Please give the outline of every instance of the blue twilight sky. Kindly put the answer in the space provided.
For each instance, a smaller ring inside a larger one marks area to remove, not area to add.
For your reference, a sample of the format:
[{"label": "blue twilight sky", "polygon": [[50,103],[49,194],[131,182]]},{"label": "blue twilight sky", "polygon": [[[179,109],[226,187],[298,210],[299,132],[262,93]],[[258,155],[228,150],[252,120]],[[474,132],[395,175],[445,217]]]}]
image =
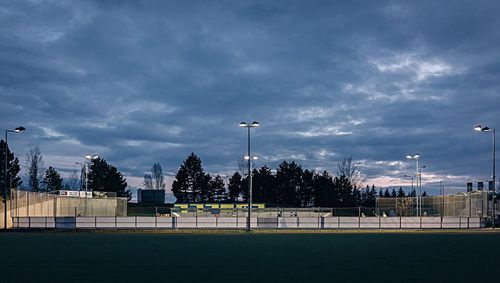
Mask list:
[{"label": "blue twilight sky", "polygon": [[237,162],[246,151],[246,132],[237,126],[240,121],[259,121],[262,126],[253,132],[253,150],[260,158],[255,165],[274,168],[283,160],[294,160],[307,168],[333,171],[339,158],[349,154],[360,163],[368,183],[383,186],[410,185],[401,175],[414,173],[415,163],[405,160],[405,154],[419,152],[424,166],[424,185],[435,194],[440,180],[448,187],[464,189],[466,181],[487,180],[491,175],[491,134],[473,132],[475,123],[500,128],[500,1],[73,1],[0,1],[0,129],[23,125],[29,130],[21,135],[9,136],[10,146],[22,160],[29,149],[39,145],[47,165],[68,173],[88,153],[96,153],[115,165],[125,174],[130,185],[137,186],[154,161],[159,161],[171,178],[190,151],[200,155],[207,173],[228,175],[238,169]]}]

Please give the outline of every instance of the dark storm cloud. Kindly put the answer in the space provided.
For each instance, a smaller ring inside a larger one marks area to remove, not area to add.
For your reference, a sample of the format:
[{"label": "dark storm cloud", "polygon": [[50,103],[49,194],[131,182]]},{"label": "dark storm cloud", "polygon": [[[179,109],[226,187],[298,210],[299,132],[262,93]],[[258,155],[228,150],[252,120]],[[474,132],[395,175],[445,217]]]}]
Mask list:
[{"label": "dark storm cloud", "polygon": [[414,164],[403,159],[407,153],[420,152],[428,173],[427,182],[443,181],[453,186],[462,184],[467,180],[483,180],[489,177],[491,140],[488,134],[480,135],[471,131],[474,124],[500,125],[498,105],[500,25],[496,12],[500,6],[494,1],[348,1],[224,1],[213,3],[202,1],[85,1],[14,1],[0,4],[0,108],[2,129],[24,124],[29,130],[25,136],[12,138],[12,147],[21,155],[35,145],[39,145],[49,162],[61,169],[67,169],[89,152],[99,153],[132,177],[141,177],[154,161],[160,161],[168,172],[174,172],[185,157],[194,150],[202,159],[208,172],[228,173],[237,169],[237,161],[245,151],[245,132],[237,126],[240,121],[259,120],[263,126],[254,132],[254,151],[261,157],[257,165],[275,166],[283,159],[294,159],[309,168],[333,170],[339,157],[350,155],[361,162],[368,179],[379,184],[397,185],[401,175],[413,171]]}]

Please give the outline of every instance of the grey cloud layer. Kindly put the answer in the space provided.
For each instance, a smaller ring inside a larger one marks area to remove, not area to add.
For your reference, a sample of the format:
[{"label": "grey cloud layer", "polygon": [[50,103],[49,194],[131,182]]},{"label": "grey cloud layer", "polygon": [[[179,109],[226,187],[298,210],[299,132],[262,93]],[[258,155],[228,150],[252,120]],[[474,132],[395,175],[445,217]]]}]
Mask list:
[{"label": "grey cloud layer", "polygon": [[500,40],[500,22],[496,14],[500,5],[493,1],[415,1],[346,2],[318,1],[313,3],[300,1],[230,1],[213,4],[203,1],[174,2],[98,1],[94,2],[48,1],[14,1],[0,4],[0,112],[2,129],[26,124],[30,131],[22,138],[16,138],[14,148],[21,154],[36,144],[63,169],[71,158],[79,158],[88,152],[98,152],[131,176],[141,176],[154,161],[159,161],[172,173],[191,150],[200,155],[208,171],[215,173],[236,171],[236,161],[245,151],[245,132],[236,126],[242,120],[258,120],[263,124],[254,134],[255,152],[262,156],[259,165],[266,163],[273,167],[283,159],[296,159],[306,167],[332,169],[337,159],[351,153],[355,159],[362,160],[369,178],[396,177],[413,166],[391,162],[401,161],[406,153],[419,151],[429,165],[429,171],[446,181],[462,183],[444,176],[458,176],[464,179],[485,179],[489,176],[490,138],[471,132],[472,126],[477,122],[500,126],[499,110]]}]

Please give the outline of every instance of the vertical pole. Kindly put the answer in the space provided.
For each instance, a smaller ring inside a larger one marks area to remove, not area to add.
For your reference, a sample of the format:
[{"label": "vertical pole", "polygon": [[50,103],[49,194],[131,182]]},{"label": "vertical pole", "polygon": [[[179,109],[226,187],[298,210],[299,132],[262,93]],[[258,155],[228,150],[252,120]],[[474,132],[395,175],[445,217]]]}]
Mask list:
[{"label": "vertical pole", "polygon": [[496,173],[495,175],[496,167],[496,132],[494,128],[493,129],[493,172],[492,176],[493,186],[493,190],[492,195],[493,193],[492,200],[492,224],[493,230],[495,227],[495,200],[496,192],[495,188],[496,184]]},{"label": "vertical pole", "polygon": [[252,199],[252,183],[251,164],[251,147],[250,130],[250,126],[247,126],[248,132],[248,136],[247,134],[248,140],[248,176],[249,184],[248,183],[249,190],[248,207],[248,211],[247,230],[251,232],[251,219]]},{"label": "vertical pole", "polygon": [[4,211],[4,225],[3,229],[6,230],[7,228],[7,179],[8,173],[7,175],[8,169],[8,144],[7,140],[8,136],[8,130],[5,130],[5,158],[4,177],[3,183],[4,187],[3,195]]}]

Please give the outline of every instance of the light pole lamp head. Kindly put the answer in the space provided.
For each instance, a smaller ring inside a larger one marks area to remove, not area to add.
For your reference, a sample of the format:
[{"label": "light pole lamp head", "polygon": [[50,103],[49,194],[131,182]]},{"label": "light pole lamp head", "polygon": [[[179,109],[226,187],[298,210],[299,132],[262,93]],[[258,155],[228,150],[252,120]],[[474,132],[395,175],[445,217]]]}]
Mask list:
[{"label": "light pole lamp head", "polygon": [[242,127],[246,127],[249,125],[245,122],[240,122],[239,126]]},{"label": "light pole lamp head", "polygon": [[254,127],[259,127],[260,126],[259,122],[255,121],[253,121],[251,126]]},{"label": "light pole lamp head", "polygon": [[484,126],[484,127],[480,125],[476,125],[474,128],[475,131],[482,132],[490,132],[494,129],[488,128],[490,127]]},{"label": "light pole lamp head", "polygon": [[99,158],[99,156],[97,155],[86,155],[85,158],[89,160],[95,160]]},{"label": "light pole lamp head", "polygon": [[16,133],[20,133],[26,130],[24,127],[20,126],[14,129],[15,134]]},{"label": "light pole lamp head", "polygon": [[420,154],[417,153],[413,155],[407,155],[406,158],[409,159],[419,159],[420,155]]},{"label": "light pole lamp head", "polygon": [[[257,156],[253,156],[251,159],[253,160],[257,160],[259,158]],[[248,160],[251,158],[247,155],[245,155],[244,158],[246,160]]]}]

